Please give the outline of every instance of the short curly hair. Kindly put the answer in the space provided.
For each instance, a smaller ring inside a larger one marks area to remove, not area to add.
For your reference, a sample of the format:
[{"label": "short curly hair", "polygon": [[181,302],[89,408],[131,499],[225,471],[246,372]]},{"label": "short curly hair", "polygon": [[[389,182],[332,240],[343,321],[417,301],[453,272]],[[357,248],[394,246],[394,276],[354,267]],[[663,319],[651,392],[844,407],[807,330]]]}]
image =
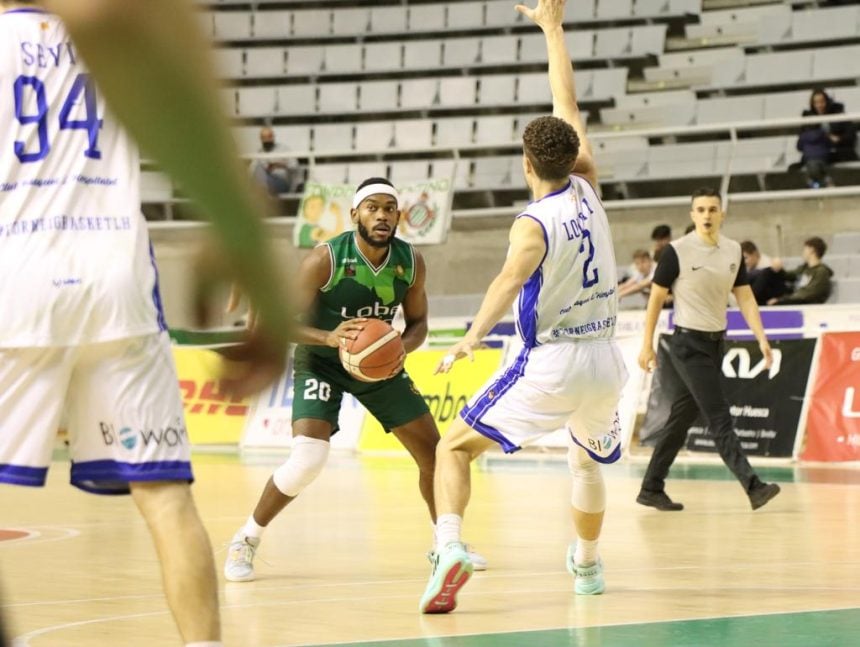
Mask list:
[{"label": "short curly hair", "polygon": [[544,180],[559,180],[567,178],[572,171],[579,152],[580,140],[574,128],[568,123],[561,119],[551,116],[545,116],[534,119],[526,126],[523,136],[524,152],[531,163],[537,176]]}]

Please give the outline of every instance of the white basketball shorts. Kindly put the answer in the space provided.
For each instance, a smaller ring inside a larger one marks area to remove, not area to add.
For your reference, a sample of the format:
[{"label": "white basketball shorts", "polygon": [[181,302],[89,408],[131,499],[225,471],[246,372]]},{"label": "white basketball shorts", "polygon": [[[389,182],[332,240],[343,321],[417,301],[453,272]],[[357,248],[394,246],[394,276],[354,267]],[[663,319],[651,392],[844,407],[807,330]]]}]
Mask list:
[{"label": "white basketball shorts", "polygon": [[513,363],[497,372],[463,409],[460,415],[473,429],[499,443],[506,453],[512,453],[550,433],[564,427],[568,429],[573,441],[585,449],[593,459],[605,463],[617,461],[621,454],[621,438],[617,407],[628,374],[619,349],[613,340],[577,340],[554,342],[522,350]]},{"label": "white basketball shorts", "polygon": [[68,423],[72,484],[86,491],[104,494],[120,494],[129,492],[128,482],[140,481],[192,480],[189,445],[175,367],[167,332],[73,347],[0,348],[0,482],[41,487],[45,481],[61,419]]}]

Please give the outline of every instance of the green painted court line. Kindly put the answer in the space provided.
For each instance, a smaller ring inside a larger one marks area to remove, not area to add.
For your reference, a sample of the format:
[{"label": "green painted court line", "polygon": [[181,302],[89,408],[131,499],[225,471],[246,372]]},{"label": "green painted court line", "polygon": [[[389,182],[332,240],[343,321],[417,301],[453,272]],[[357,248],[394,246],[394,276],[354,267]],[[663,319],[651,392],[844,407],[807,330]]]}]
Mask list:
[{"label": "green painted court line", "polygon": [[847,647],[860,644],[860,608],[846,610],[814,611],[765,615],[623,625],[445,637],[429,637],[417,639],[326,644],[326,647],[614,647],[765,647]]}]

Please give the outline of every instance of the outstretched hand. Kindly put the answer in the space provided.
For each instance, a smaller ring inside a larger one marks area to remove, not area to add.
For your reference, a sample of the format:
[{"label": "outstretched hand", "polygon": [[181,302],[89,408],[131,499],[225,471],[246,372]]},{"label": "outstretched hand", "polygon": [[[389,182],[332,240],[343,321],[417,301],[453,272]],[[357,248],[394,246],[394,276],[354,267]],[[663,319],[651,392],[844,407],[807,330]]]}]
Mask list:
[{"label": "outstretched hand", "polygon": [[563,25],[564,16],[565,0],[538,0],[537,6],[533,9],[521,4],[515,6],[516,11],[527,17],[543,30],[545,30]]},{"label": "outstretched hand", "polygon": [[448,373],[451,369],[453,365],[457,360],[468,357],[469,361],[474,361],[474,349],[477,345],[472,342],[466,340],[462,340],[450,348],[448,352],[436,367],[434,374],[444,373]]}]

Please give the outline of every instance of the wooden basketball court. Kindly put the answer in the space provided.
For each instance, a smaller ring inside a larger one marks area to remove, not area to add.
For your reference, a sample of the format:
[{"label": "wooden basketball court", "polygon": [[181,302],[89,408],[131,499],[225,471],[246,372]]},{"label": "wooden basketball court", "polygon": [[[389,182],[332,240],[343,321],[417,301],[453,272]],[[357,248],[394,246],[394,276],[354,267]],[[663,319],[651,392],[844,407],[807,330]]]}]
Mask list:
[{"label": "wooden basketball court", "polygon": [[[755,514],[723,466],[675,467],[667,491],[688,507],[681,513],[663,513],[634,504],[643,466],[627,463],[606,469],[609,504],[601,551],[606,569],[607,592],[598,597],[576,597],[563,563],[571,531],[569,519],[569,475],[559,458],[493,456],[475,469],[465,537],[489,558],[490,570],[477,574],[461,593],[459,609],[447,616],[421,616],[416,609],[430,568],[424,554],[431,546],[431,528],[417,489],[417,473],[408,458],[362,458],[334,455],[322,477],[271,525],[257,557],[258,581],[240,584],[222,583],[221,592],[225,645],[242,647],[361,644],[419,645],[437,647],[740,645],[809,646],[857,644],[860,624],[860,470],[784,468],[765,469],[762,476],[780,481],[784,493]],[[68,487],[68,464],[62,461],[53,464],[46,489],[1,487],[0,558],[4,613],[17,645],[39,647],[145,646],[181,644],[162,597],[156,559],[146,530],[128,497],[94,497]],[[196,455],[196,497],[222,566],[227,542],[248,514],[279,456]]]}]

